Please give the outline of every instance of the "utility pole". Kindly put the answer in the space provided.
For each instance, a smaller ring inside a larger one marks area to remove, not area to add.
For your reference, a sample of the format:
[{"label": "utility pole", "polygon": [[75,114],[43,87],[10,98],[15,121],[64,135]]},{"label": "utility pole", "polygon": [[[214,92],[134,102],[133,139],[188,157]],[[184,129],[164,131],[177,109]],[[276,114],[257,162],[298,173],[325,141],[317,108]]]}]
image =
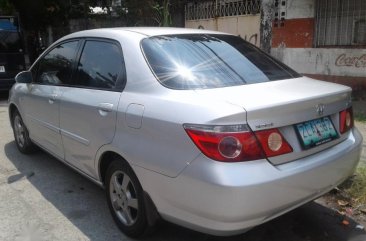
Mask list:
[{"label": "utility pole", "polygon": [[272,40],[272,25],[274,13],[274,1],[272,0],[262,0],[261,3],[262,4],[261,8],[261,12],[260,33],[260,48],[265,52],[270,54],[271,50]]}]

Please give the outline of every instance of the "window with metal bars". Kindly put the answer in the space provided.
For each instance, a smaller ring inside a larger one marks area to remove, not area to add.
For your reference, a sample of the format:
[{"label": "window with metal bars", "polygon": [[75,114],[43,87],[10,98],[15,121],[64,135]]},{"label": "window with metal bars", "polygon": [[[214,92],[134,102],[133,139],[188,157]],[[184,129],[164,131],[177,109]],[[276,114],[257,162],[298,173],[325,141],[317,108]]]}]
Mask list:
[{"label": "window with metal bars", "polygon": [[208,0],[204,1],[188,1],[185,7],[185,20],[192,20],[209,19],[217,17],[235,16],[250,15],[259,14],[260,12],[261,4],[260,0]]},{"label": "window with metal bars", "polygon": [[355,46],[359,45],[366,46],[366,0],[316,0],[316,29],[315,44],[317,47],[328,46]]}]

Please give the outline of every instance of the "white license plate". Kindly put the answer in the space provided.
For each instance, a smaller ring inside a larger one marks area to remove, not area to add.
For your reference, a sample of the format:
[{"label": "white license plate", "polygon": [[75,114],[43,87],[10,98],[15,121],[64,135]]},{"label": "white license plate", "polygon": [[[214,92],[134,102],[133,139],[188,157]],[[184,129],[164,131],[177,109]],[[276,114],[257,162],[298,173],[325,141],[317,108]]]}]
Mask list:
[{"label": "white license plate", "polygon": [[0,66],[0,72],[5,72],[5,66]]},{"label": "white license plate", "polygon": [[334,127],[332,122],[329,117],[324,117],[319,119],[309,121],[302,123],[296,124],[296,130],[303,148],[308,149],[325,143],[338,138],[338,134]]}]

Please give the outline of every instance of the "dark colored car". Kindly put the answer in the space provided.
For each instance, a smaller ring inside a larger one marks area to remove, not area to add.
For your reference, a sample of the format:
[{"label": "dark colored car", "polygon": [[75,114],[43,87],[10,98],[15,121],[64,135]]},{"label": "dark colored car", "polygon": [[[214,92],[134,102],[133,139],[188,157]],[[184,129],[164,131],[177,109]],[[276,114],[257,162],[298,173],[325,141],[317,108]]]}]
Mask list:
[{"label": "dark colored car", "polygon": [[14,78],[17,73],[25,69],[25,65],[24,50],[21,36],[17,22],[18,22],[16,17],[5,17],[1,16],[0,19],[0,91],[8,91],[15,82]]}]

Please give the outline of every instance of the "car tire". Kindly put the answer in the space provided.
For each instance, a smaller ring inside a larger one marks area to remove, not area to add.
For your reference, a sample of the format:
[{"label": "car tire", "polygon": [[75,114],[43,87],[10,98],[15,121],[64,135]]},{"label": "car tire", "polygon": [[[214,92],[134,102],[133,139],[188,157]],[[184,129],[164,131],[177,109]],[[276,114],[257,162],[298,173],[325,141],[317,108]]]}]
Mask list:
[{"label": "car tire", "polygon": [[13,114],[12,123],[13,130],[15,142],[19,151],[25,154],[29,154],[34,152],[37,149],[33,142],[30,139],[28,130],[23,121],[18,111],[17,111]]},{"label": "car tire", "polygon": [[106,193],[108,205],[114,220],[122,232],[128,236],[134,238],[142,236],[148,231],[149,227],[146,214],[146,209],[143,196],[143,189],[131,167],[123,159],[117,159],[112,162],[107,169],[106,178]]}]

